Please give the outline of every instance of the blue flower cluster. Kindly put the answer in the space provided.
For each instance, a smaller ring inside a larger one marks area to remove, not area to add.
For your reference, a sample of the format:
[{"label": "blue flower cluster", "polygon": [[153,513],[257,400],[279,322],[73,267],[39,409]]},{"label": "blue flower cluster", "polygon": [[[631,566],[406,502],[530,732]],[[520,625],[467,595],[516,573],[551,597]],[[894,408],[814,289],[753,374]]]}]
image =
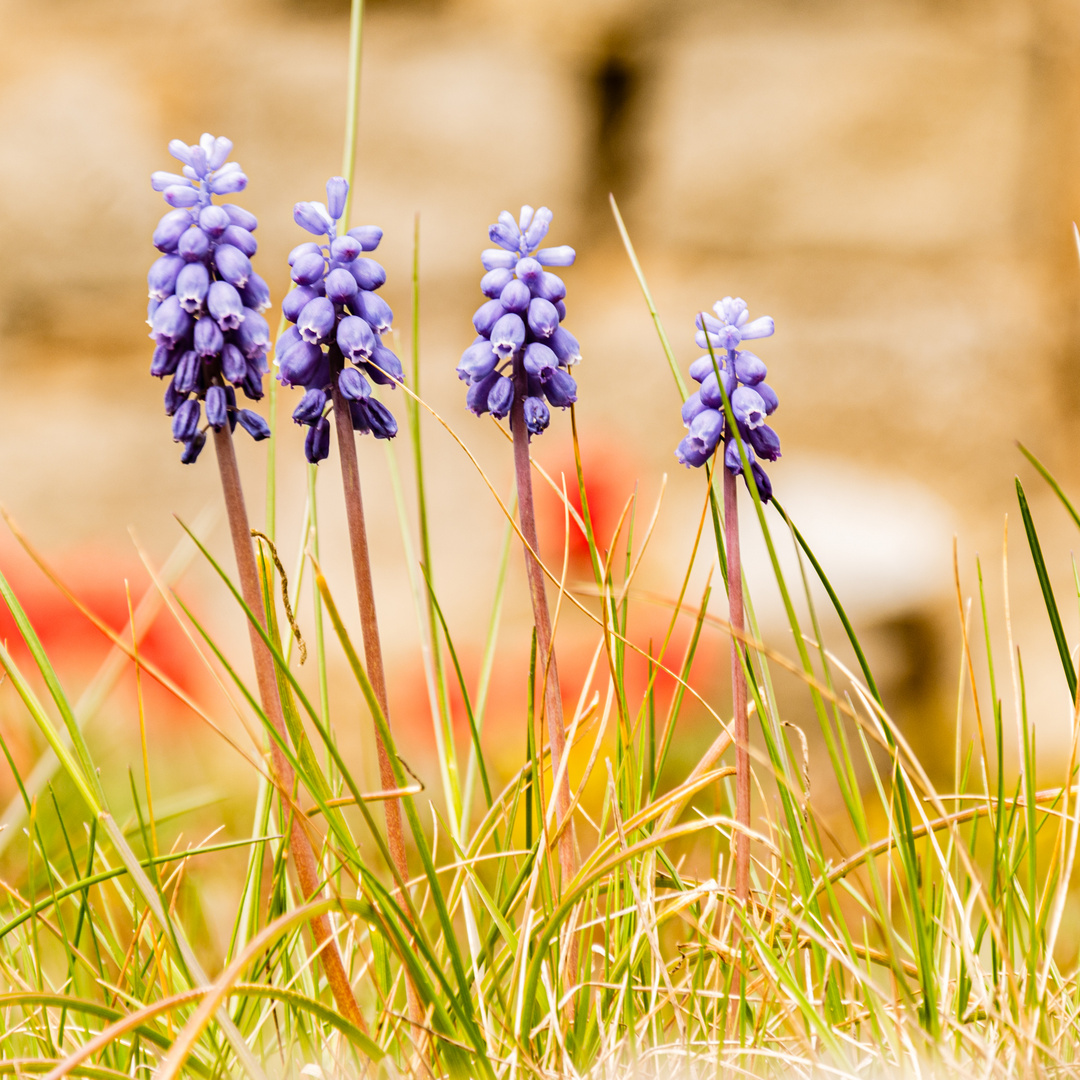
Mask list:
[{"label": "blue flower cluster", "polygon": [[565,285],[559,277],[543,268],[571,266],[577,255],[572,247],[537,248],[548,232],[553,215],[549,209],[523,206],[518,220],[505,210],[489,230],[489,238],[500,247],[482,252],[482,263],[487,272],[481,280],[481,290],[488,299],[476,312],[472,320],[478,336],[464,353],[456,370],[459,378],[468,383],[467,406],[476,416],[489,412],[499,419],[509,414],[515,397],[515,375],[525,391],[524,420],[530,434],[540,434],[550,422],[549,404],[564,408],[576,402],[577,386],[568,369],[581,360],[578,341],[560,325],[565,315]]},{"label": "blue flower cluster", "polygon": [[173,438],[183,444],[182,462],[194,463],[206,442],[201,411],[205,402],[207,426],[217,429],[239,423],[255,440],[267,438],[271,431],[263,418],[253,411],[237,407],[235,389],[240,388],[249,400],[261,399],[270,329],[260,312],[270,306],[269,288],[250,264],[257,247],[253,234],[258,219],[236,204],[215,205],[212,198],[244,191],[248,181],[238,164],[226,160],[233,146],[230,140],[204,133],[196,145],[171,140],[168,152],[183,164],[182,173],[154,172],[151,184],[174,209],[163,215],[153,235],[153,244],[162,253],[148,273],[150,335],[156,344],[150,373],[158,377],[172,376],[165,398],[166,413],[173,418]]},{"label": "blue flower cluster", "polygon": [[688,397],[682,408],[682,420],[690,431],[675,451],[677,459],[686,466],[699,467],[708,461],[723,441],[725,467],[734,475],[742,474],[743,468],[738,443],[726,426],[719,374],[748,457],[761,500],[767,503],[772,495],[771,482],[757,460],[775,461],[781,456],[778,436],[764,421],[779,406],[776,394],[764,381],[767,373],[766,366],[758,356],[739,346],[745,341],[768,337],[774,333],[773,318],[766,316],[749,321],[747,305],[741,298],[726,297],[714,305],[715,316],[698,314],[695,342],[701,349],[712,345],[713,355],[704,354],[689,367],[690,375],[700,384],[700,389]]},{"label": "blue flower cluster", "polygon": [[301,202],[294,207],[294,221],[313,235],[327,237],[328,243],[305,242],[290,252],[291,276],[295,286],[282,303],[282,312],[292,324],[276,343],[278,378],[285,385],[303,385],[305,392],[293,415],[294,422],[310,427],[304,444],[307,460],[315,465],[328,456],[330,432],[327,407],[335,385],[349,405],[353,429],[380,438],[393,438],[398,425],[387,407],[373,396],[371,383],[394,386],[404,378],[398,357],[382,344],[381,336],[391,329],[393,311],[377,293],[387,277],[381,265],[361,253],[375,251],[384,233],[376,226],[361,226],[338,237],[338,226],[345,210],[348,182],[340,176],[326,182],[327,202]]}]

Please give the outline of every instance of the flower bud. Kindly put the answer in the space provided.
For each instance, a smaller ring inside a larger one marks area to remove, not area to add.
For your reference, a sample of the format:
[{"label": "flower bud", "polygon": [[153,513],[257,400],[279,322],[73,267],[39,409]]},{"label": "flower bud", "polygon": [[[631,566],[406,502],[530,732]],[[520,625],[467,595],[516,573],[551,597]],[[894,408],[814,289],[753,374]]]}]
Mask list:
[{"label": "flower bud", "polygon": [[189,398],[182,403],[176,411],[173,417],[172,429],[174,441],[183,442],[193,438],[197,431],[201,416],[201,407],[198,400]]},{"label": "flower bud", "polygon": [[221,235],[221,241],[237,248],[245,255],[250,258],[257,252],[257,242],[249,231],[233,224],[229,224]]},{"label": "flower bud", "polygon": [[526,398],[524,405],[524,417],[527,429],[532,434],[540,434],[548,427],[550,420],[550,412],[546,402],[541,397],[531,396]]},{"label": "flower bud", "polygon": [[162,252],[171,252],[175,251],[180,238],[190,227],[192,223],[192,216],[189,210],[177,209],[168,212],[161,218],[152,236],[152,244]]},{"label": "flower bud", "polygon": [[689,426],[695,417],[709,407],[701,400],[700,392],[695,392],[688,397],[682,406],[681,415],[684,425]]},{"label": "flower bud", "polygon": [[325,262],[321,251],[314,251],[298,256],[292,266],[291,279],[299,285],[312,285],[316,282],[321,282],[325,272]]},{"label": "flower bud", "polygon": [[481,290],[484,295],[492,299],[497,299],[505,288],[513,279],[513,272],[505,268],[498,268],[485,274],[480,283]]},{"label": "flower bud", "polygon": [[205,445],[206,441],[206,436],[201,432],[196,432],[190,439],[185,442],[184,447],[180,460],[182,464],[190,464],[195,462]]},{"label": "flower bud", "polygon": [[493,348],[498,355],[507,359],[523,345],[525,337],[525,326],[520,316],[512,313],[507,313],[500,318],[492,328],[490,340]]},{"label": "flower bud", "polygon": [[351,400],[361,400],[369,396],[372,392],[371,387],[366,378],[355,367],[345,366],[338,376],[338,388],[345,397]]},{"label": "flower bud", "polygon": [[349,306],[355,313],[365,319],[377,335],[387,332],[392,327],[393,315],[388,304],[380,297],[374,293],[368,292],[360,289]]},{"label": "flower bud", "polygon": [[333,239],[330,248],[332,258],[342,264],[350,263],[358,257],[363,249],[359,241],[354,237],[347,235]]},{"label": "flower bud", "polygon": [[326,297],[316,297],[305,306],[298,319],[296,325],[303,340],[316,344],[322,344],[334,330],[336,315],[333,304]]},{"label": "flower bud", "polygon": [[246,284],[240,291],[240,295],[245,308],[260,312],[270,307],[270,294],[268,285],[256,272],[252,271]]},{"label": "flower bud", "polygon": [[241,384],[248,375],[248,366],[241,350],[235,344],[226,343],[222,351],[222,374],[225,380],[235,385]]},{"label": "flower bud", "polygon": [[192,262],[184,265],[177,278],[176,287],[176,297],[184,310],[190,314],[199,312],[207,296],[210,285],[210,277],[206,266],[200,262]]},{"label": "flower bud", "polygon": [[195,227],[187,230],[179,239],[176,250],[179,255],[189,262],[202,262],[208,257],[210,250],[210,240],[206,234],[201,228]]},{"label": "flower bud", "polygon": [[564,299],[566,292],[565,284],[560,277],[544,270],[535,284],[531,286],[533,295],[548,300],[554,304]]},{"label": "flower bud", "polygon": [[383,236],[383,230],[376,226],[361,226],[349,230],[347,235],[357,240],[361,245],[364,252],[374,251],[378,246]]},{"label": "flower bud", "polygon": [[189,183],[184,186],[177,184],[165,188],[163,194],[165,201],[170,205],[177,208],[187,208],[195,206],[199,200],[199,194]]},{"label": "flower bud", "polygon": [[207,156],[207,162],[209,169],[214,170],[221,168],[225,163],[233,147],[232,141],[225,137],[221,136],[214,138],[208,134],[204,134],[200,141]]},{"label": "flower bud", "polygon": [[191,317],[183,308],[178,298],[174,295],[163,301],[153,315],[152,336],[160,343],[174,345],[190,331],[192,322]]},{"label": "flower bud", "polygon": [[564,245],[558,247],[541,249],[535,253],[535,258],[544,266],[550,266],[567,267],[573,265],[576,258],[576,252],[572,247]]},{"label": "flower bud", "polygon": [[155,348],[150,369],[151,375],[159,378],[170,375],[175,372],[182,354],[180,350],[171,348],[166,344],[158,344]]},{"label": "flower bud", "polygon": [[258,222],[257,217],[245,209],[234,204],[221,204],[221,207],[226,213],[233,224],[250,232],[254,232],[257,228]]},{"label": "flower bud", "polygon": [[270,338],[269,326],[265,318],[256,311],[245,309],[243,322],[235,332],[234,339],[246,358],[250,358],[265,353],[269,346]]},{"label": "flower bud", "polygon": [[513,380],[503,375],[498,375],[489,392],[487,400],[487,407],[493,416],[500,419],[508,415],[511,409],[514,397]]},{"label": "flower bud", "polygon": [[277,340],[274,351],[275,359],[280,360],[284,355],[293,345],[302,340],[299,332],[295,326],[289,326],[281,335]]},{"label": "flower bud", "polygon": [[400,360],[393,352],[378,342],[374,349],[370,360],[365,363],[365,369],[373,382],[379,385],[388,385],[396,388],[397,382],[404,382],[404,374]]},{"label": "flower bud", "polygon": [[148,288],[148,295],[152,300],[162,301],[174,293],[177,277],[184,265],[184,261],[179,255],[167,254],[160,257],[153,263],[147,276]]},{"label": "flower bud", "polygon": [[206,186],[213,194],[220,195],[238,193],[246,188],[248,181],[246,176],[238,167],[231,170],[227,164],[206,181]]},{"label": "flower bud", "polygon": [[500,247],[511,253],[517,253],[520,239],[520,233],[515,222],[511,220],[511,224],[500,222],[490,226],[488,232],[489,239]]},{"label": "flower bud", "polygon": [[173,382],[173,386],[178,393],[187,394],[197,389],[201,370],[201,364],[197,353],[193,350],[187,350],[180,357]]},{"label": "flower bud", "polygon": [[497,321],[506,313],[501,304],[498,300],[493,299],[486,302],[478,308],[473,317],[473,325],[477,333],[484,337],[489,337]]},{"label": "flower bud", "polygon": [[737,422],[744,425],[751,430],[764,424],[766,414],[766,406],[764,401],[754,388],[739,385],[730,396],[732,412]]},{"label": "flower bud", "polygon": [[207,420],[210,426],[216,430],[222,429],[228,420],[225,392],[221,386],[214,385],[207,390],[205,399]]},{"label": "flower bud", "polygon": [[271,436],[271,430],[266,420],[260,414],[248,409],[239,409],[236,413],[236,418],[242,428],[256,441],[261,441]]},{"label": "flower bud", "polygon": [[326,393],[322,390],[315,387],[306,391],[292,415],[293,420],[298,424],[313,424],[321,418],[326,402]]},{"label": "flower bud", "polygon": [[763,382],[756,384],[754,388],[765,404],[766,415],[771,415],[778,407],[778,400],[777,396],[770,386]]},{"label": "flower bud", "polygon": [[327,419],[323,417],[310,427],[305,440],[305,455],[310,464],[316,464],[327,457],[329,452],[330,428]]},{"label": "flower bud", "polygon": [[279,361],[279,380],[286,385],[308,385],[323,355],[319,346],[306,341],[299,341],[286,350]]},{"label": "flower bud", "polygon": [[339,267],[328,272],[324,283],[327,300],[335,304],[344,304],[352,300],[356,293],[358,288],[357,282],[348,269]]},{"label": "flower bud", "polygon": [[240,289],[246,286],[252,271],[251,261],[238,249],[229,244],[219,243],[214,250],[214,263],[221,278]]},{"label": "flower bud", "polygon": [[580,347],[575,337],[561,326],[553,332],[547,343],[555,353],[561,364],[568,367],[573,366],[581,361]]},{"label": "flower bud", "polygon": [[713,355],[707,353],[697,359],[690,365],[689,374],[697,382],[703,382],[709,375],[714,373],[714,366],[722,371],[726,369],[726,356],[723,352],[715,354],[715,363]]},{"label": "flower bud", "polygon": [[521,315],[529,308],[531,297],[530,289],[524,282],[514,279],[509,282],[502,291],[498,300],[506,311]]},{"label": "flower bud", "polygon": [[747,440],[753,448],[758,457],[770,461],[776,461],[781,455],[779,436],[768,424],[762,424],[748,431]]},{"label": "flower bud", "polygon": [[316,298],[319,294],[313,286],[297,286],[287,293],[281,304],[282,313],[288,321],[295,322],[308,302]]},{"label": "flower bud", "polygon": [[330,178],[326,183],[327,207],[330,217],[337,222],[343,215],[349,186],[345,178],[339,176]]},{"label": "flower bud", "polygon": [[753,353],[742,349],[734,354],[734,370],[740,382],[749,386],[753,386],[763,381],[767,374],[766,366],[760,358]]},{"label": "flower bud", "polygon": [[[720,391],[720,385],[717,380],[715,373],[711,372],[702,383],[699,393],[702,401],[709,408],[723,411],[723,396]],[[730,399],[737,385],[735,376],[725,369],[720,371],[725,393]]]},{"label": "flower bud", "polygon": [[488,411],[487,401],[489,393],[499,376],[494,370],[491,374],[471,384],[466,396],[466,405],[468,410],[478,416],[482,415]]},{"label": "flower bud", "polygon": [[[491,346],[490,342],[482,338],[464,351],[456,369],[459,379],[470,383],[487,377],[497,366],[499,358]],[[526,353],[526,365],[528,362],[528,353]]]},{"label": "flower bud", "polygon": [[201,357],[207,357],[214,356],[221,352],[224,342],[223,332],[212,318],[202,318],[196,321],[194,329],[194,340],[195,352]]},{"label": "flower bud", "polygon": [[577,390],[576,381],[563,368],[546,368],[542,377],[543,391],[548,401],[556,407],[566,408],[577,401]]},{"label": "flower bud", "polygon": [[498,249],[485,249],[480,257],[485,270],[490,271],[498,268],[513,269],[518,260],[516,254],[512,251],[506,251]]},{"label": "flower bud", "polygon": [[396,420],[385,405],[374,397],[365,400],[362,405],[370,431],[376,439],[388,439],[396,436],[398,429]]},{"label": "flower bud", "polygon": [[364,257],[358,257],[345,267],[352,275],[360,288],[369,291],[377,290],[385,283],[386,275],[384,268],[377,261]]},{"label": "flower bud", "polygon": [[540,376],[545,369],[552,368],[559,366],[559,360],[550,347],[540,342],[532,342],[525,349],[523,360],[525,371],[532,375]]},{"label": "flower bud", "polygon": [[239,294],[234,286],[225,281],[216,281],[211,284],[207,294],[207,309],[223,330],[232,330],[237,328],[244,319],[244,305]]},{"label": "flower bud", "polygon": [[371,356],[376,344],[375,336],[367,322],[357,316],[345,316],[338,324],[336,340],[343,355],[355,362],[362,358],[365,359]]},{"label": "flower bud", "polygon": [[199,213],[198,222],[199,227],[211,237],[215,239],[221,236],[230,224],[229,216],[220,206],[211,204],[202,208]]},{"label": "flower bud", "polygon": [[158,192],[162,192],[171,186],[192,186],[190,181],[183,176],[165,171],[156,171],[151,174],[151,186],[154,191]]},{"label": "flower bud", "polygon": [[334,224],[329,215],[326,207],[320,202],[298,202],[294,207],[294,221],[307,231],[316,235],[333,234]]}]

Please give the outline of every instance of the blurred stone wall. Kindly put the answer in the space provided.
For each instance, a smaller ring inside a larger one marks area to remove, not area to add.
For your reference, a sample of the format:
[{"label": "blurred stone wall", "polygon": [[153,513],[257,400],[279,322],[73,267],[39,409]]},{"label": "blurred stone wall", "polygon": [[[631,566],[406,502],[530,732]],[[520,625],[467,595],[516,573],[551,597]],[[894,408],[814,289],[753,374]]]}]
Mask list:
[{"label": "blurred stone wall", "polygon": [[[501,492],[512,486],[506,443],[490,424],[464,415],[453,364],[468,341],[486,226],[502,208],[544,202],[556,210],[552,239],[578,247],[578,265],[569,272],[568,324],[583,342],[579,419],[586,451],[622,500],[639,479],[644,499],[655,499],[667,471],[666,505],[643,582],[670,592],[699,510],[701,482],[675,465],[679,401],[607,206],[609,191],[618,199],[683,370],[694,357],[693,314],[729,292],[776,318],[777,335],[760,349],[783,402],[776,422],[786,453],[771,475],[864,626],[879,628],[899,698],[933,674],[953,685],[958,653],[950,535],[959,533],[966,589],[975,546],[996,559],[1022,438],[1068,483],[1077,481],[1077,259],[1069,223],[1080,214],[1080,11],[1063,0],[427,0],[371,0],[365,27],[356,220],[383,225],[388,298],[407,353],[414,216],[421,215],[422,395],[470,442]],[[178,536],[170,512],[189,518],[217,498],[212,461],[181,468],[147,363],[144,274],[153,254],[148,237],[164,206],[148,187],[148,173],[168,166],[167,139],[226,132],[252,183],[241,201],[260,216],[258,267],[279,301],[287,285],[285,254],[301,237],[288,210],[341,168],[348,8],[341,0],[42,0],[0,4],[0,498],[44,546],[126,545],[129,525],[159,558]],[[500,518],[481,481],[436,423],[426,424],[437,565],[449,608],[465,626],[483,626]],[[414,624],[384,448],[364,444],[362,454],[390,648],[414,650]],[[285,423],[279,527],[287,560],[305,491],[299,433]],[[333,460],[322,468],[326,559],[347,587]],[[1053,668],[1036,602],[1019,597],[1013,613]],[[538,452],[554,469],[567,467],[567,422],[558,416]],[[1049,545],[1068,543],[1066,525],[1032,484]],[[258,518],[263,453],[243,448]],[[1013,575],[1027,590],[1031,571],[1018,558]],[[514,594],[516,620],[525,619],[524,593]]]}]

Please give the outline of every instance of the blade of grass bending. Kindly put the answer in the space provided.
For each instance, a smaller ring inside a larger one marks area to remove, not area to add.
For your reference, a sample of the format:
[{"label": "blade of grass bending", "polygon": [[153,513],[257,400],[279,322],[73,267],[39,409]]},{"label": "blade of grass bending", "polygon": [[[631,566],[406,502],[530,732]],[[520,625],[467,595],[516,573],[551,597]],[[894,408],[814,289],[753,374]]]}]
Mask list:
[{"label": "blade of grass bending", "polygon": [[[76,703],[73,711],[79,727],[83,728],[97,713],[125,670],[129,654],[115,644]],[[136,647],[152,627],[162,607],[162,598],[152,582],[136,606],[132,634]],[[197,550],[185,536],[175,546],[160,570],[161,578],[171,585],[177,583],[189,567]],[[0,816],[0,856],[12,839],[18,835],[26,804],[17,795]],[[52,755],[43,755],[23,782],[29,798],[37,797],[53,777],[58,766],[57,760]],[[200,534],[208,533],[218,516],[215,511],[203,510],[192,527]],[[6,511],[0,508],[0,513],[17,539],[22,542],[22,533]]]},{"label": "blade of grass bending", "polygon": [[[477,761],[487,809],[492,807],[492,793],[486,769],[483,760],[479,731],[469,695],[468,689],[444,614],[439,604],[426,568],[421,566],[424,576],[430,602],[442,631],[457,678],[468,720],[474,753]],[[496,844],[498,847],[498,836],[496,832]]]},{"label": "blade of grass bending", "polygon": [[1077,674],[1072,662],[1070,649],[1065,634],[1033,520],[1021,481],[1017,476],[1015,482],[1016,490],[1028,542],[1043,598],[1072,700],[1076,701],[1077,689]]},{"label": "blade of grass bending", "polygon": [[674,379],[684,401],[688,395],[687,388],[659,317],[657,310],[634,248],[613,194],[609,194],[609,200],[618,229],[628,256],[640,286]]},{"label": "blade of grass bending", "polygon": [[[400,799],[431,887],[431,894],[445,938],[445,944],[451,960],[459,990],[457,999],[469,1038],[483,1062],[485,1074],[494,1079],[490,1064],[487,1060],[485,1041],[472,1013],[469,981],[450,918],[438,883],[437,870],[432,859],[431,851],[415,808],[415,800],[410,794]],[[396,782],[401,789],[408,788],[408,781],[388,724],[380,706],[371,683],[338,612],[320,567],[315,564],[315,578],[327,612],[376,725],[384,740]]]},{"label": "blade of grass bending", "polygon": [[1080,528],[1080,515],[1074,507],[1056,480],[1038,458],[1021,443],[1016,443],[1021,452],[1039,473],[1054,492],[1076,525]]},{"label": "blade of grass bending", "polygon": [[[513,531],[508,522],[505,527],[498,571],[477,690],[475,711],[477,730],[482,733],[488,693],[493,669],[508,572]],[[476,752],[472,750],[467,763],[463,796],[463,805],[469,808],[472,804],[472,795],[480,764]],[[516,506],[511,502],[511,513],[516,513]]]}]

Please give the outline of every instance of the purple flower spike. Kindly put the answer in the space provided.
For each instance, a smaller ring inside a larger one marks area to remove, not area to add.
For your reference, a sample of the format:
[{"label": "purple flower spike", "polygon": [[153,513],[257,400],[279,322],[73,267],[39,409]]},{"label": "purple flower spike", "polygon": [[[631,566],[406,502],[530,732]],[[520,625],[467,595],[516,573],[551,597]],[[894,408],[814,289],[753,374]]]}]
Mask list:
[{"label": "purple flower spike", "polygon": [[[695,320],[695,342],[712,351],[694,361],[689,370],[692,378],[701,384],[700,390],[689,396],[682,407],[682,418],[689,431],[676,450],[676,458],[686,466],[701,467],[722,446],[725,469],[735,475],[745,474],[739,446],[741,440],[761,502],[768,502],[772,496],[771,482],[756,458],[773,462],[781,456],[779,437],[764,421],[779,405],[774,391],[764,382],[767,373],[765,363],[754,353],[738,347],[744,341],[772,336],[774,329],[773,319],[766,316],[750,320],[746,303],[740,298],[727,297],[713,305],[714,314],[700,313]],[[735,429],[729,429],[717,368],[729,403]]]},{"label": "purple flower spike", "polygon": [[[576,401],[577,386],[567,369],[581,359],[577,340],[559,325],[565,314],[565,286],[559,277],[544,270],[544,265],[571,265],[576,255],[571,247],[536,249],[547,236],[553,216],[549,208],[524,205],[517,217],[504,210],[489,230],[489,239],[500,246],[482,251],[481,260],[486,272],[481,281],[481,291],[488,299],[474,314],[473,325],[479,337],[464,352],[457,368],[458,377],[469,384],[466,407],[477,416],[489,412],[498,418],[508,414],[518,394],[529,435],[540,435],[550,424],[550,406],[567,407]],[[501,373],[499,364],[509,360],[509,373]]]},{"label": "purple flower spike", "polygon": [[387,439],[397,434],[397,425],[388,409],[373,397],[372,383],[393,386],[404,376],[399,359],[378,340],[391,329],[393,316],[390,306],[374,292],[387,281],[382,265],[361,253],[374,251],[383,237],[381,228],[363,225],[338,235],[349,189],[343,177],[333,177],[326,184],[327,203],[301,202],[294,206],[294,220],[309,233],[328,238],[325,246],[309,241],[297,245],[289,255],[292,279],[297,285],[282,303],[282,313],[292,325],[282,335],[275,350],[279,366],[278,379],[285,385],[302,385],[306,392],[292,414],[294,421],[309,428],[304,444],[307,461],[316,464],[329,454],[330,425],[324,410],[336,387],[348,406],[353,430]]}]

